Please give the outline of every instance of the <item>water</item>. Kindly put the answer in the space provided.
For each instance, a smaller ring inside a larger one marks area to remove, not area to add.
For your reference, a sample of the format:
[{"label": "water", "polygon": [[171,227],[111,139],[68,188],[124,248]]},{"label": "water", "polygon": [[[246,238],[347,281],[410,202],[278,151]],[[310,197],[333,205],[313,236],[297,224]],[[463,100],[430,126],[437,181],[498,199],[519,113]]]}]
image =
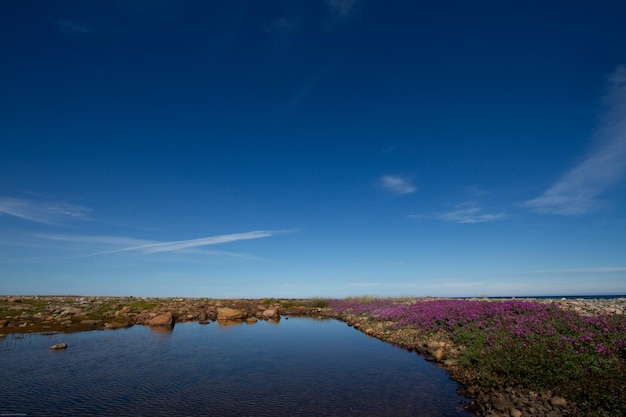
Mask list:
[{"label": "water", "polygon": [[[35,334],[9,335],[0,341],[0,374],[3,380],[0,395],[0,415],[19,414],[30,416],[250,416],[470,416],[462,408],[463,398],[456,394],[457,384],[450,380],[445,372],[415,354],[366,336],[338,321],[294,318],[276,324],[265,322],[249,325],[220,326],[215,323],[205,326],[194,323],[179,324],[171,331],[157,331],[141,326],[120,330],[48,335]],[[49,350],[49,346],[63,342],[70,347],[61,351]]]}]

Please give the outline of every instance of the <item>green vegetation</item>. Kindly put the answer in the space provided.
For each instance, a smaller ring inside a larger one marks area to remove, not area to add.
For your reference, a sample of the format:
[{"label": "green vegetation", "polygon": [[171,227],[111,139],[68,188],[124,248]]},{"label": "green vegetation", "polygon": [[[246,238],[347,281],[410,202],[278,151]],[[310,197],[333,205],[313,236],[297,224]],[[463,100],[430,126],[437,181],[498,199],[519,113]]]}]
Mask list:
[{"label": "green vegetation", "polygon": [[442,300],[420,301],[409,304],[387,299],[376,299],[366,302],[347,300],[330,302],[334,310],[369,316],[379,320],[392,321],[395,328],[409,327],[418,329],[426,334],[445,332],[462,351],[460,363],[472,377],[475,383],[486,389],[504,387],[518,387],[536,392],[562,396],[576,404],[585,416],[601,417],[626,416],[626,316],[613,314],[582,316],[573,311],[561,309],[557,305],[514,300],[494,302],[463,300]]},{"label": "green vegetation", "polygon": [[308,305],[313,308],[327,308],[329,305],[330,300],[327,298],[318,297],[314,297],[309,301]]}]

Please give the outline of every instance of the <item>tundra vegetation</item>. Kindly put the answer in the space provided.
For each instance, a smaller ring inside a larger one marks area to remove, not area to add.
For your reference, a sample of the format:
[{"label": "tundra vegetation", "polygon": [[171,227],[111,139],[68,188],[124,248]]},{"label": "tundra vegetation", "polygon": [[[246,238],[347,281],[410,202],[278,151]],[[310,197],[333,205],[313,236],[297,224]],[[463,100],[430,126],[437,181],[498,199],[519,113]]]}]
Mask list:
[{"label": "tundra vegetation", "polygon": [[500,387],[512,387],[533,392],[562,396],[576,405],[582,416],[626,416],[626,316],[619,314],[604,314],[584,315],[572,310],[562,308],[556,303],[513,300],[496,301],[440,299],[410,301],[389,299],[353,299],[330,301],[330,307],[338,312],[367,317],[372,320],[388,323],[390,329],[414,328],[424,334],[443,335],[460,350],[459,364],[471,383],[480,385],[482,391]]}]

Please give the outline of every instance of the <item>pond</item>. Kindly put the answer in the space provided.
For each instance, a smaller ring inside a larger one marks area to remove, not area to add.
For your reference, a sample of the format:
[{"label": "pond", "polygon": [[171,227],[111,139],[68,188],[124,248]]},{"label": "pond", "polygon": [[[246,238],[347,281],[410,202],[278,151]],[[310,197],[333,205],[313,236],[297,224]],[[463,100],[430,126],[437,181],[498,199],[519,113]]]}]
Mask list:
[{"label": "pond", "polygon": [[[456,393],[457,386],[445,372],[415,354],[365,335],[338,321],[307,318],[282,319],[279,323],[264,322],[232,325],[185,323],[177,324],[172,331],[156,331],[142,325],[120,330],[47,335],[38,334],[8,335],[0,341],[0,368],[2,376],[2,388],[0,396],[0,415],[55,416],[255,416],[471,416],[463,408],[464,398]],[[67,343],[68,349],[56,351],[47,348],[56,343]]]}]

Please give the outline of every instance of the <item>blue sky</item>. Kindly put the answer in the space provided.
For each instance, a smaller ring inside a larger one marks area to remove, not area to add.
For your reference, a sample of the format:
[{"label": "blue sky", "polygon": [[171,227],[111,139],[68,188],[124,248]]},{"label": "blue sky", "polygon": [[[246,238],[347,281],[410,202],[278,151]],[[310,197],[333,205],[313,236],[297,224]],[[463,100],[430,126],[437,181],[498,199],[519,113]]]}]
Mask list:
[{"label": "blue sky", "polygon": [[626,3],[616,1],[434,2],[353,0],[283,1],[25,1],[0,3],[0,293],[223,297],[404,296],[489,296],[626,294],[626,24]]}]

